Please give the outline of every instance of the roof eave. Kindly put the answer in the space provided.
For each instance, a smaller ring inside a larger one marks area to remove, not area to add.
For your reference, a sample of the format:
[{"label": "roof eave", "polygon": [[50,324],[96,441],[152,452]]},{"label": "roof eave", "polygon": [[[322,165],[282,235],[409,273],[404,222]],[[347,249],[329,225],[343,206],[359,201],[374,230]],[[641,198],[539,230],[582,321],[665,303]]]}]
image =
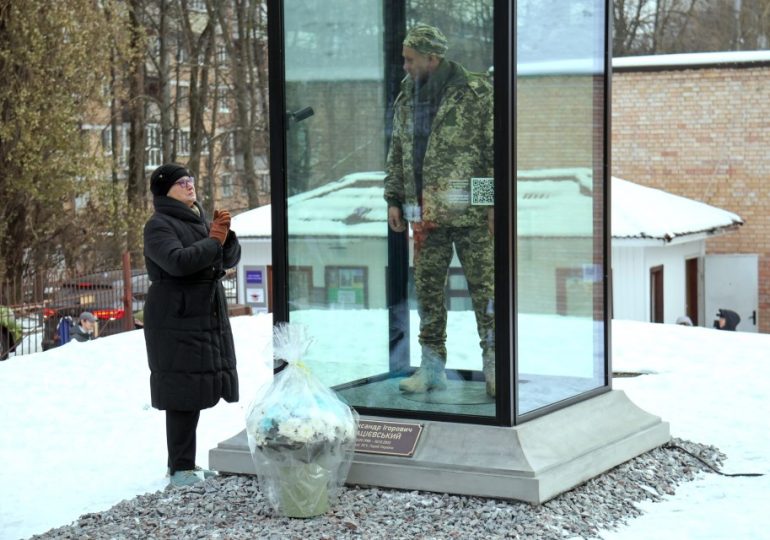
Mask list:
[{"label": "roof eave", "polygon": [[713,228],[707,230],[681,234],[660,236],[632,237],[613,237],[611,241],[627,246],[655,246],[674,245],[703,240],[729,232],[736,230],[744,223],[741,222],[733,222],[732,224]]}]

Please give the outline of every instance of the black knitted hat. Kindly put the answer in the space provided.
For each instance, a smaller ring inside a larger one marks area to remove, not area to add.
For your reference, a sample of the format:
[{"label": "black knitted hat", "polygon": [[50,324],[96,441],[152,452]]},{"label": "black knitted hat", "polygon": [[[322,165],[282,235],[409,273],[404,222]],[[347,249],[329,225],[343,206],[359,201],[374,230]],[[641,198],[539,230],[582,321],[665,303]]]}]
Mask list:
[{"label": "black knitted hat", "polygon": [[177,180],[190,174],[186,168],[181,165],[174,163],[168,163],[157,168],[151,175],[151,182],[150,189],[154,196],[165,196]]}]

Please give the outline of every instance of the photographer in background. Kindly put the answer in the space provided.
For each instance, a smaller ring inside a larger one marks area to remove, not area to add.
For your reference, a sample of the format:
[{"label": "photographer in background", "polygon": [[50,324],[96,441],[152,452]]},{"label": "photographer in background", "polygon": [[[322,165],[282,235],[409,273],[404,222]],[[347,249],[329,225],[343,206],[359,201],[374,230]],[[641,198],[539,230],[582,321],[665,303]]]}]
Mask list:
[{"label": "photographer in background", "polygon": [[737,327],[741,320],[740,316],[734,311],[726,309],[720,309],[717,314],[717,318],[714,322],[714,327],[719,330],[736,331]]},{"label": "photographer in background", "polygon": [[97,319],[91,312],[85,311],[80,314],[77,325],[74,325],[71,332],[70,339],[79,342],[83,342],[92,340],[96,337],[95,332]]}]

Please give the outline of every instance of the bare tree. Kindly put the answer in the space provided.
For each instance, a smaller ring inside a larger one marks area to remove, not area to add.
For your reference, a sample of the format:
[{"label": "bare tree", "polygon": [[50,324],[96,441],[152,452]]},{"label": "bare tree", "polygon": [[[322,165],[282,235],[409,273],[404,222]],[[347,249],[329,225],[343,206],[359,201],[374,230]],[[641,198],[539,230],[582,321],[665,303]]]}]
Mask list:
[{"label": "bare tree", "polygon": [[[258,64],[255,58],[256,49],[254,41],[257,17],[256,11],[260,8],[260,3],[249,0],[232,0],[236,29],[232,28],[225,3],[217,3],[216,14],[225,37],[224,42],[230,61],[230,71],[232,75],[236,110],[235,150],[240,158],[237,162],[242,164],[244,182],[250,208],[257,208],[260,203],[255,171],[255,134],[259,118],[256,113],[258,102],[254,87],[249,84],[259,81]],[[236,34],[238,39],[231,39]]]},{"label": "bare tree", "polygon": [[692,32],[693,22],[700,6],[706,0],[616,0],[613,4],[613,55],[618,56],[683,52],[687,49]]},{"label": "bare tree", "polygon": [[171,45],[176,41],[170,31],[169,16],[169,0],[158,0],[159,19],[158,30],[158,77],[160,100],[161,161],[166,162],[171,161],[172,152],[172,133],[173,129],[170,84],[170,70],[169,66]]},{"label": "bare tree", "polygon": [[770,34],[770,0],[616,0],[613,4],[613,56],[740,50],[751,50],[767,48]]},{"label": "bare tree", "polygon": [[205,125],[205,111],[209,96],[209,69],[215,42],[215,20],[207,16],[203,30],[198,34],[193,28],[192,17],[187,0],[181,0],[181,25],[183,40],[183,46],[187,48],[189,60],[189,106],[190,128],[190,157],[188,167],[195,176],[199,176],[200,168],[200,159],[207,140]]},{"label": "bare tree", "polygon": [[[147,208],[147,182],[145,178],[146,117],[145,104],[145,39],[143,9],[142,0],[129,0],[129,31],[132,53],[129,65],[128,84],[129,150],[127,183],[126,187],[127,203],[130,210],[143,211]],[[137,258],[141,253],[139,231],[129,226],[127,233],[127,249]]]}]

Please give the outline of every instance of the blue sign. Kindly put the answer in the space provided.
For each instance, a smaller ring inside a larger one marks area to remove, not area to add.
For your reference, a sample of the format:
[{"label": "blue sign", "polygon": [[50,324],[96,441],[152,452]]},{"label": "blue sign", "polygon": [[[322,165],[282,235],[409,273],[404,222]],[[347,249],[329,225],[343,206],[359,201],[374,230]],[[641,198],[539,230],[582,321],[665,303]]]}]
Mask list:
[{"label": "blue sign", "polygon": [[246,270],[246,284],[261,284],[263,281],[263,272],[260,270]]}]

